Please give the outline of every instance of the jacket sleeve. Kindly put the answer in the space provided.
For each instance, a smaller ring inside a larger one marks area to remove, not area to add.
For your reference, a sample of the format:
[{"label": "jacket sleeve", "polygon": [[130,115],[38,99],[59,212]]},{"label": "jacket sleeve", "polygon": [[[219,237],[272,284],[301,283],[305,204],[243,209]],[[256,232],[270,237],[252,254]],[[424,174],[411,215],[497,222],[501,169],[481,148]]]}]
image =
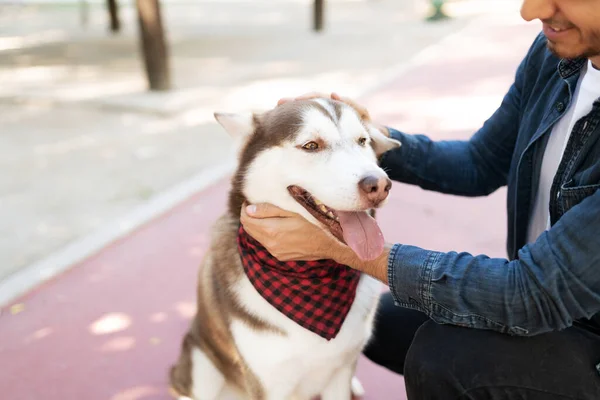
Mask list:
[{"label": "jacket sleeve", "polygon": [[492,330],[517,335],[534,335],[571,326],[576,319],[589,318],[600,310],[600,233],[600,189],[566,213],[534,242],[521,248],[517,259],[509,262],[505,259],[454,252],[443,253],[400,244],[393,246],[388,263],[388,277],[390,289],[397,305],[421,310],[437,322]]},{"label": "jacket sleeve", "polygon": [[422,134],[408,134],[392,128],[388,128],[392,136],[403,144],[398,148],[383,154],[380,160],[381,165],[388,173],[391,179],[402,182],[417,185],[424,189],[450,194],[468,196],[479,196],[488,195],[506,184],[508,174],[520,123],[525,75],[531,55],[543,45],[543,35],[539,35],[534,42],[528,54],[519,65],[513,82],[497,110],[469,140],[457,140],[435,141]]}]

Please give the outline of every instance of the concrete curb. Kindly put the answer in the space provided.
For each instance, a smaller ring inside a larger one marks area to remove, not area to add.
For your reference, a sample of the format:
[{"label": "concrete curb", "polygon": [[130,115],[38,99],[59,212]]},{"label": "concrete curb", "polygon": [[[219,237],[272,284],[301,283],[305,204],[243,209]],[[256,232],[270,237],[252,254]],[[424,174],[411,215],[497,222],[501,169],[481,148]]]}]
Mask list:
[{"label": "concrete curb", "polygon": [[5,306],[22,295],[63,272],[80,263],[85,259],[97,253],[110,244],[130,234],[138,228],[156,218],[190,197],[194,194],[210,186],[234,171],[235,165],[234,159],[229,160],[199,173],[191,178],[153,197],[145,203],[135,208],[130,212],[87,235],[70,243],[52,254],[22,269],[0,282],[0,307]]}]

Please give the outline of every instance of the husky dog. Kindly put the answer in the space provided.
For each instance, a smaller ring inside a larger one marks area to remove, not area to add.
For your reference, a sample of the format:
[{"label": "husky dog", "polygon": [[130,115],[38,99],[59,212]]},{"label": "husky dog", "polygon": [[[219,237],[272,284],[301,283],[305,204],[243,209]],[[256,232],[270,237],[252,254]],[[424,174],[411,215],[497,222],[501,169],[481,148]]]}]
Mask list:
[{"label": "husky dog", "polygon": [[239,142],[238,167],[232,179],[227,212],[213,226],[211,244],[198,274],[196,315],[183,339],[179,358],[169,371],[172,394],[181,399],[207,400],[230,399],[276,400],[298,399],[347,400],[363,394],[363,388],[354,375],[357,360],[371,333],[374,314],[381,289],[381,283],[346,266],[315,263],[281,263],[248,237],[240,226],[240,211],[244,202],[254,203],[267,202],[301,215],[348,245],[361,259],[372,259],[382,252],[384,240],[371,212],[385,204],[391,184],[386,174],[377,164],[378,155],[401,144],[382,133],[347,103],[326,99],[290,101],[262,113],[235,114],[215,113],[215,118],[227,132]]}]

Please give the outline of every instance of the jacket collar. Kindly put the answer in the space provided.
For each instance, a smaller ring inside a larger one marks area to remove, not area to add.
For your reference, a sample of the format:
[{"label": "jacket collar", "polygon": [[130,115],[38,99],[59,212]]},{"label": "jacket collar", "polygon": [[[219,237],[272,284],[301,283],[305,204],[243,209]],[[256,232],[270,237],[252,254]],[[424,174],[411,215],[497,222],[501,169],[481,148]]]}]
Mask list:
[{"label": "jacket collar", "polygon": [[575,74],[579,72],[587,62],[587,58],[577,58],[575,59],[561,59],[558,65],[558,71],[560,76],[564,79],[566,79]]}]

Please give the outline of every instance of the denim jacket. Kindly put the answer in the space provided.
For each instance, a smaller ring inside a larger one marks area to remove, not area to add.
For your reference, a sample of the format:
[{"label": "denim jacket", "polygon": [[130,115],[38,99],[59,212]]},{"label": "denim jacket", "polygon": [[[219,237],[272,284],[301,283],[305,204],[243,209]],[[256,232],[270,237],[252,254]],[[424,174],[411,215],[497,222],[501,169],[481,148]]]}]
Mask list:
[{"label": "denim jacket", "polygon": [[507,184],[507,214],[508,218],[507,259],[470,254],[466,252],[440,252],[403,244],[394,244],[388,262],[389,287],[397,305],[420,310],[436,322],[493,330],[514,335],[534,335],[579,324],[593,325],[600,314],[600,176],[600,99],[596,100],[590,113],[575,124],[551,188],[550,216],[551,226],[534,243],[526,244],[526,235],[546,143],[553,126],[569,107],[585,59],[559,59],[547,50],[545,37],[540,33],[518,67],[514,81],[496,111],[469,140],[432,141],[427,136],[402,132],[390,128],[391,136],[401,141],[402,146],[383,154],[381,163],[393,180],[417,185],[424,189],[462,196],[485,196]]}]

